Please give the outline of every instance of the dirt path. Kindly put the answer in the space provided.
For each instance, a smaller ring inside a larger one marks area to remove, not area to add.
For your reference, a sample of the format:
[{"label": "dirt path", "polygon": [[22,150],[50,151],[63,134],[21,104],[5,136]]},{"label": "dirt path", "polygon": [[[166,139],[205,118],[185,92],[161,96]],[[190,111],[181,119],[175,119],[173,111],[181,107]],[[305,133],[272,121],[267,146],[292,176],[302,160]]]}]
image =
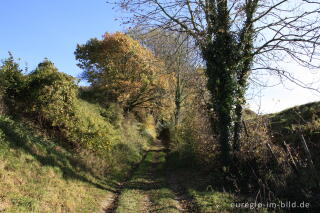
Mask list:
[{"label": "dirt path", "polygon": [[102,210],[98,213],[111,213],[116,212],[117,206],[118,206],[119,198],[122,193],[122,192],[126,187],[128,183],[132,178],[134,174],[138,169],[141,163],[144,162],[145,159],[148,153],[148,151],[143,157],[140,163],[136,167],[132,169],[132,171],[128,176],[127,180],[126,180],[118,186],[118,188],[115,193],[113,193],[109,194],[107,198],[105,198],[102,204]]},{"label": "dirt path", "polygon": [[178,200],[181,207],[181,212],[188,213],[199,212],[198,206],[197,205],[193,198],[188,194],[186,190],[181,184],[181,179],[177,178],[177,174],[168,172],[167,177],[167,181],[170,188],[172,189],[176,196]]},{"label": "dirt path", "polygon": [[197,212],[194,203],[179,184],[174,175],[168,175],[168,172],[165,167],[166,153],[163,146],[157,145],[148,151],[139,165],[133,171],[128,180],[121,185],[116,193],[106,199],[104,211],[106,213],[143,213],[149,212],[170,213],[178,213],[183,212],[188,213]]}]

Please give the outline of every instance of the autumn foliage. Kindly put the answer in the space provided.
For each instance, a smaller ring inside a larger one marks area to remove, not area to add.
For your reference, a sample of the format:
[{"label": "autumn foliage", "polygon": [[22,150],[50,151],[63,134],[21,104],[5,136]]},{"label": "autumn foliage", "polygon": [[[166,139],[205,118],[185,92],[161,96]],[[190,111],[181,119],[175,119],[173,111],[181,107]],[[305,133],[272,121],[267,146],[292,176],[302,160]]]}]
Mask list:
[{"label": "autumn foliage", "polygon": [[117,102],[124,107],[125,111],[131,111],[136,108],[149,108],[161,105],[161,99],[167,86],[167,82],[163,68],[163,64],[153,56],[151,52],[140,45],[139,42],[134,40],[130,37],[122,33],[118,32],[113,34],[106,33],[102,40],[94,39],[89,40],[86,44],[77,46],[75,53],[76,57],[79,61],[79,66],[84,69],[83,78],[90,82],[92,87],[101,94],[100,101],[103,100],[103,104],[107,104],[111,102]]}]

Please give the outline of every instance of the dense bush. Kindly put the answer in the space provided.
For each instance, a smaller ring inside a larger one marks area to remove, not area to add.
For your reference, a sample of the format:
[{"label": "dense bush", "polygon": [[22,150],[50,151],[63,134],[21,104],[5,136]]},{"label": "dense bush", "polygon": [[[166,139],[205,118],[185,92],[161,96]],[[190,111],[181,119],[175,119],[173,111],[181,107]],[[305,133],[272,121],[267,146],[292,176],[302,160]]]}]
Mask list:
[{"label": "dense bush", "polygon": [[20,106],[21,93],[23,89],[25,82],[25,78],[23,75],[18,63],[14,60],[13,56],[9,52],[9,57],[3,61],[1,66],[0,67],[0,114],[5,112],[7,108],[10,112],[14,112],[16,108]]},{"label": "dense bush", "polygon": [[[114,108],[102,109],[99,105],[91,104],[83,100],[79,100],[79,105],[80,111],[77,112],[82,116],[81,121],[83,127],[82,131],[86,132],[85,127],[90,126],[92,134],[96,140],[109,140],[110,142],[109,147],[96,147],[99,142],[91,139],[92,143],[89,149],[80,149],[79,152],[81,157],[86,165],[93,170],[94,173],[102,175],[111,174],[115,176],[124,177],[133,165],[140,161],[152,138],[148,135],[141,134],[145,132],[144,125],[138,122],[133,118],[124,118],[121,114],[117,114],[118,108]],[[104,117],[105,114],[109,115],[113,114],[113,118],[117,122],[114,124],[109,122],[109,117]],[[101,130],[105,130],[105,134],[98,136]]]},{"label": "dense bush", "polygon": [[211,124],[208,110],[201,100],[200,96],[195,96],[186,101],[185,105],[182,109],[181,116],[181,123],[178,125],[170,125],[170,134],[171,138],[170,147],[173,153],[174,151],[178,157],[177,161],[183,164],[188,164],[184,166],[197,165],[201,165],[201,168],[205,168],[209,170],[217,166],[217,159],[219,158],[218,154],[219,146],[217,143],[216,138],[213,134],[211,128]]},{"label": "dense bush", "polygon": [[142,124],[138,122],[132,117],[124,118],[122,109],[116,104],[110,104],[107,108],[103,108],[97,104],[90,103],[78,97],[78,88],[74,78],[66,74],[59,72],[50,61],[46,60],[39,64],[37,68],[27,76],[27,82],[24,87],[24,108],[17,111],[37,125],[46,132],[50,133],[52,137],[59,139],[61,145],[71,148],[79,154],[87,167],[92,169],[95,174],[103,175],[108,172],[113,171],[114,174],[125,174],[133,164],[138,162],[142,157],[143,151],[154,136],[154,132],[152,132],[153,123],[148,119]]},{"label": "dense bush", "polygon": [[288,162],[288,156],[283,148],[283,147],[276,145],[272,140],[272,134],[270,131],[268,121],[262,117],[257,117],[250,120],[244,121],[244,127],[241,136],[240,152],[235,153],[235,167],[236,171],[233,176],[237,181],[237,186],[243,192],[249,193],[253,194],[260,190],[261,192],[257,198],[262,202],[271,199],[277,199],[287,186],[286,179],[293,173]]},{"label": "dense bush", "polygon": [[75,104],[77,97],[77,88],[72,77],[58,71],[50,61],[46,60],[39,64],[35,71],[28,75],[28,84],[25,92],[26,96],[26,101],[27,107],[25,111],[33,115],[41,123],[46,122],[47,125],[60,128],[68,131],[73,125],[76,120],[75,117]]},{"label": "dense bush", "polygon": [[104,152],[108,150],[112,142],[118,140],[116,131],[110,123],[97,111],[97,107],[91,106],[85,102],[78,99],[77,94],[78,90],[74,78],[58,71],[50,61],[45,60],[44,62],[40,63],[35,71],[28,75],[28,82],[26,90],[26,99],[25,97],[26,107],[25,112],[39,123],[42,127],[59,133],[63,138],[70,142],[74,148],[87,148],[99,152]]}]

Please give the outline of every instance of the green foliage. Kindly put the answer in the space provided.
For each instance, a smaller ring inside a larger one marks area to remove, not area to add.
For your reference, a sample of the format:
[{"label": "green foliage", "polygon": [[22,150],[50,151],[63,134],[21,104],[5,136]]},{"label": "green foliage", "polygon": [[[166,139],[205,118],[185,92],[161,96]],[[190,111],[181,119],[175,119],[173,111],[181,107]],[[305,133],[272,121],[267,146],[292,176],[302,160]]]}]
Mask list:
[{"label": "green foliage", "polygon": [[26,91],[26,108],[25,112],[34,118],[44,128],[58,132],[62,137],[71,143],[73,147],[78,148],[82,147],[100,153],[106,152],[110,149],[111,143],[115,143],[119,138],[114,127],[101,115],[103,110],[94,105],[78,99],[77,94],[78,89],[74,78],[58,71],[50,61],[45,60],[44,62],[40,63],[35,71],[28,75],[28,83]]},{"label": "green foliage", "polygon": [[208,89],[212,95],[212,99],[211,103],[216,114],[213,131],[218,134],[221,150],[222,158],[226,165],[230,166],[231,156],[231,146],[233,127],[233,115],[237,97],[235,92],[237,87],[235,64],[237,64],[236,60],[236,50],[235,39],[229,31],[228,26],[217,26],[225,31],[221,33],[217,33],[216,38],[205,46],[203,51],[204,57],[207,63],[206,73],[208,78]]},{"label": "green foliage", "polygon": [[114,128],[108,121],[106,118],[101,115],[104,111],[99,105],[90,104],[80,99],[75,102],[76,108],[75,113],[76,123],[73,125],[76,125],[74,132],[71,132],[71,137],[75,137],[72,139],[77,142],[77,139],[80,143],[85,145],[85,147],[91,150],[101,152],[106,152],[110,150],[111,145],[117,143],[121,139],[119,136],[119,131]]},{"label": "green foliage", "polygon": [[[14,69],[8,65],[14,62],[10,59],[7,66],[3,66],[1,75],[10,76],[1,80],[7,80],[6,88],[13,88],[17,95],[14,100],[18,100],[22,107],[11,109],[15,114],[20,115],[25,119],[31,121],[45,133],[58,140],[59,144],[77,153],[81,153],[82,158],[87,158],[86,163],[88,167],[93,169],[94,173],[103,175],[108,172],[112,171],[122,177],[128,172],[132,165],[136,163],[141,159],[143,151],[148,145],[149,141],[152,139],[151,132],[147,128],[152,129],[153,122],[148,127],[135,121],[135,119],[124,118],[122,109],[116,104],[109,104],[108,108],[103,108],[97,104],[93,104],[78,98],[78,88],[76,84],[76,79],[66,74],[59,72],[55,67],[52,62],[45,60],[39,64],[37,68],[27,76],[21,76],[18,71],[10,72]],[[14,80],[8,81],[11,79],[21,79],[25,80],[22,85],[23,90],[20,90],[20,84],[14,84]],[[95,166],[98,161],[100,163],[100,167]],[[18,68],[15,63],[13,67]]]},{"label": "green foliage", "polygon": [[[178,126],[172,125],[170,127],[170,133],[171,139],[170,144],[170,148],[172,152],[171,157],[176,159],[173,162],[178,166],[185,167],[200,166],[203,168],[209,167],[211,168],[216,165],[217,158],[219,150],[219,147],[212,134],[210,121],[208,117],[207,111],[201,105],[193,106],[193,107],[189,105],[183,112],[185,117],[182,122]],[[193,103],[192,100],[189,104]]]},{"label": "green foliage", "polygon": [[[94,212],[98,210],[101,201],[108,192],[102,189],[113,187],[106,184],[105,180],[99,178],[80,159],[79,155],[68,151],[62,147],[57,145],[56,141],[45,138],[42,133],[37,131],[28,124],[15,121],[7,117],[0,116],[0,183],[1,187],[0,194],[0,211],[16,213],[24,212],[45,213],[49,213],[53,211],[58,213],[67,212]],[[95,166],[100,168],[100,165]]]},{"label": "green foliage", "polygon": [[10,109],[10,112],[13,112],[15,108],[16,108],[20,105],[19,104],[21,93],[23,89],[25,81],[24,77],[18,63],[16,62],[15,61],[11,53],[9,53],[9,57],[3,61],[1,67],[0,65],[0,113],[2,112],[1,111],[5,111],[5,108]]},{"label": "green foliage", "polygon": [[[109,178],[108,182],[123,180],[135,164],[141,161],[143,153],[153,138],[154,123],[149,121],[144,124],[139,123],[132,117],[124,118],[122,109],[116,104],[110,104],[108,108],[103,108],[97,104],[93,104],[78,98],[77,93],[78,89],[75,83],[75,79],[58,71],[51,62],[45,61],[39,64],[38,68],[26,77],[27,81],[24,87],[24,97],[21,101],[25,107],[14,110],[25,118],[23,125],[31,125],[31,129],[26,129],[13,121],[6,119],[0,122],[0,155],[7,156],[7,145],[3,146],[9,137],[14,145],[29,153],[26,162],[36,168],[35,174],[42,174],[41,178],[31,177],[37,181],[38,185],[34,185],[32,181],[21,188],[29,193],[35,193],[28,188],[37,188],[37,194],[24,197],[24,192],[13,194],[13,187],[6,188],[5,203],[6,207],[14,212],[25,211],[37,212],[41,208],[43,213],[52,210],[54,205],[66,206],[62,209],[56,208],[57,212],[91,212],[98,206],[97,202],[102,198],[102,191],[96,187],[103,187],[101,183],[97,183],[98,178]],[[71,200],[58,198],[51,199],[47,208],[43,206],[48,198],[41,193],[46,191],[47,181],[52,177],[59,182],[56,185],[56,190],[51,190],[48,194],[54,197],[60,195],[69,196]],[[6,170],[13,172],[20,171],[29,173],[29,166],[22,169],[24,161],[8,158],[5,163]],[[39,141],[33,134],[34,129],[39,129],[41,135],[57,140],[53,142]],[[0,162],[0,184],[3,185],[2,174],[2,165]],[[19,156],[25,156],[24,151],[13,151]],[[78,200],[84,204],[79,211]],[[68,188],[62,178],[68,179]],[[64,188],[70,189],[73,192],[67,193]],[[75,199],[74,194],[83,196]],[[86,192],[86,201],[82,198]],[[73,185],[72,178],[77,179]],[[51,166],[48,170],[44,165]],[[73,149],[68,146],[71,142]],[[46,170],[50,176],[46,177]],[[88,186],[83,182],[89,182]]]},{"label": "green foliage", "polygon": [[35,71],[28,75],[28,83],[27,88],[25,92],[27,96],[26,101],[27,106],[26,112],[30,113],[36,116],[39,122],[47,122],[49,126],[63,128],[67,130],[72,127],[76,119],[74,118],[75,112],[75,102],[77,98],[77,88],[75,84],[75,79],[63,73],[60,73],[50,61],[46,60],[39,64]]}]

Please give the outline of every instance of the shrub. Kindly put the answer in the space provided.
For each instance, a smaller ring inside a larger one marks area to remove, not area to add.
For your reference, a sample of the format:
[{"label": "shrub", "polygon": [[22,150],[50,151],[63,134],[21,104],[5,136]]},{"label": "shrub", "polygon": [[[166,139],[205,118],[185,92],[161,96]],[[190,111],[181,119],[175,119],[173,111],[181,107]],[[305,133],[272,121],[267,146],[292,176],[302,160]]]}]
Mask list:
[{"label": "shrub", "polygon": [[3,98],[4,90],[0,85],[0,115],[1,115],[5,114],[6,110],[7,112],[6,107],[3,99],[4,97]]},{"label": "shrub", "polygon": [[14,110],[20,106],[21,96],[25,82],[25,78],[22,73],[22,71],[19,67],[19,65],[14,59],[11,53],[9,53],[9,57],[3,61],[1,66],[0,67],[0,115],[1,113],[5,113],[6,109],[10,109],[11,114]]},{"label": "shrub", "polygon": [[59,72],[52,62],[45,60],[39,64],[37,68],[27,76],[23,76],[11,57],[5,62],[0,71],[1,82],[0,86],[1,96],[15,107],[11,111],[22,116],[23,121],[39,129],[42,134],[48,135],[75,154],[86,168],[91,170],[92,174],[104,176],[109,172],[123,178],[133,165],[139,162],[142,158],[144,151],[147,147],[150,141],[155,138],[154,122],[152,117],[146,117],[141,124],[136,120],[134,116],[123,117],[123,111],[119,105],[113,103],[109,103],[106,109],[97,104],[90,103],[78,97],[78,88],[76,84],[76,79],[66,74]]},{"label": "shrub", "polygon": [[266,199],[275,199],[275,196],[279,196],[286,187],[287,185],[286,179],[293,173],[288,162],[288,156],[284,149],[273,142],[272,138],[273,138],[269,128],[269,122],[263,117],[256,116],[256,118],[243,122],[245,125],[241,135],[240,152],[235,153],[236,163],[235,168],[239,171],[235,173],[239,185],[238,186],[244,192],[256,193],[257,190],[261,190],[259,197],[260,201],[266,201]]},{"label": "shrub", "polygon": [[120,129],[115,128],[108,120],[108,119],[103,116],[106,112],[106,111],[98,105],[91,104],[78,98],[75,103],[75,110],[76,126],[74,130],[70,133],[73,141],[78,141],[82,144],[87,148],[93,151],[103,154],[111,149],[112,144],[114,144],[121,140],[120,133]]},{"label": "shrub", "polygon": [[147,118],[145,124],[140,123],[130,116],[126,118],[122,115],[123,111],[117,104],[110,103],[107,108],[102,108],[99,104],[94,104],[78,98],[78,89],[74,78],[58,71],[50,61],[46,60],[40,63],[36,70],[28,75],[28,81],[25,100],[26,106],[24,112],[44,129],[52,133],[54,137],[60,136],[60,141],[67,141],[71,146],[81,157],[84,164],[91,169],[94,174],[104,175],[110,171],[122,177],[130,168],[134,164],[139,162],[142,157],[143,152],[151,138],[153,122],[152,118]]},{"label": "shrub", "polygon": [[191,103],[185,109],[183,118],[181,123],[177,126],[171,125],[170,128],[171,143],[170,144],[171,150],[178,155],[177,161],[184,162],[185,166],[196,165],[201,165],[202,168],[206,168],[209,170],[216,166],[217,159],[218,155],[219,146],[216,142],[215,137],[212,133],[211,125],[207,110],[204,105],[199,104],[195,105]]},{"label": "shrub", "polygon": [[35,71],[28,76],[28,83],[26,92],[27,96],[26,101],[27,107],[25,112],[32,116],[43,128],[56,131],[65,139],[71,143],[74,148],[87,148],[99,152],[103,152],[110,148],[110,144],[115,138],[114,128],[99,113],[95,106],[80,100],[77,97],[77,93],[78,89],[74,78],[58,71],[50,61],[46,60],[44,62],[40,63]]},{"label": "shrub", "polygon": [[32,72],[28,77],[28,84],[26,92],[28,100],[25,100],[29,107],[25,110],[30,113],[36,117],[38,121],[42,123],[46,122],[49,126],[62,128],[66,130],[74,125],[75,119],[75,102],[77,98],[77,89],[74,78],[58,71],[50,61],[46,60],[39,64],[35,71]]}]

